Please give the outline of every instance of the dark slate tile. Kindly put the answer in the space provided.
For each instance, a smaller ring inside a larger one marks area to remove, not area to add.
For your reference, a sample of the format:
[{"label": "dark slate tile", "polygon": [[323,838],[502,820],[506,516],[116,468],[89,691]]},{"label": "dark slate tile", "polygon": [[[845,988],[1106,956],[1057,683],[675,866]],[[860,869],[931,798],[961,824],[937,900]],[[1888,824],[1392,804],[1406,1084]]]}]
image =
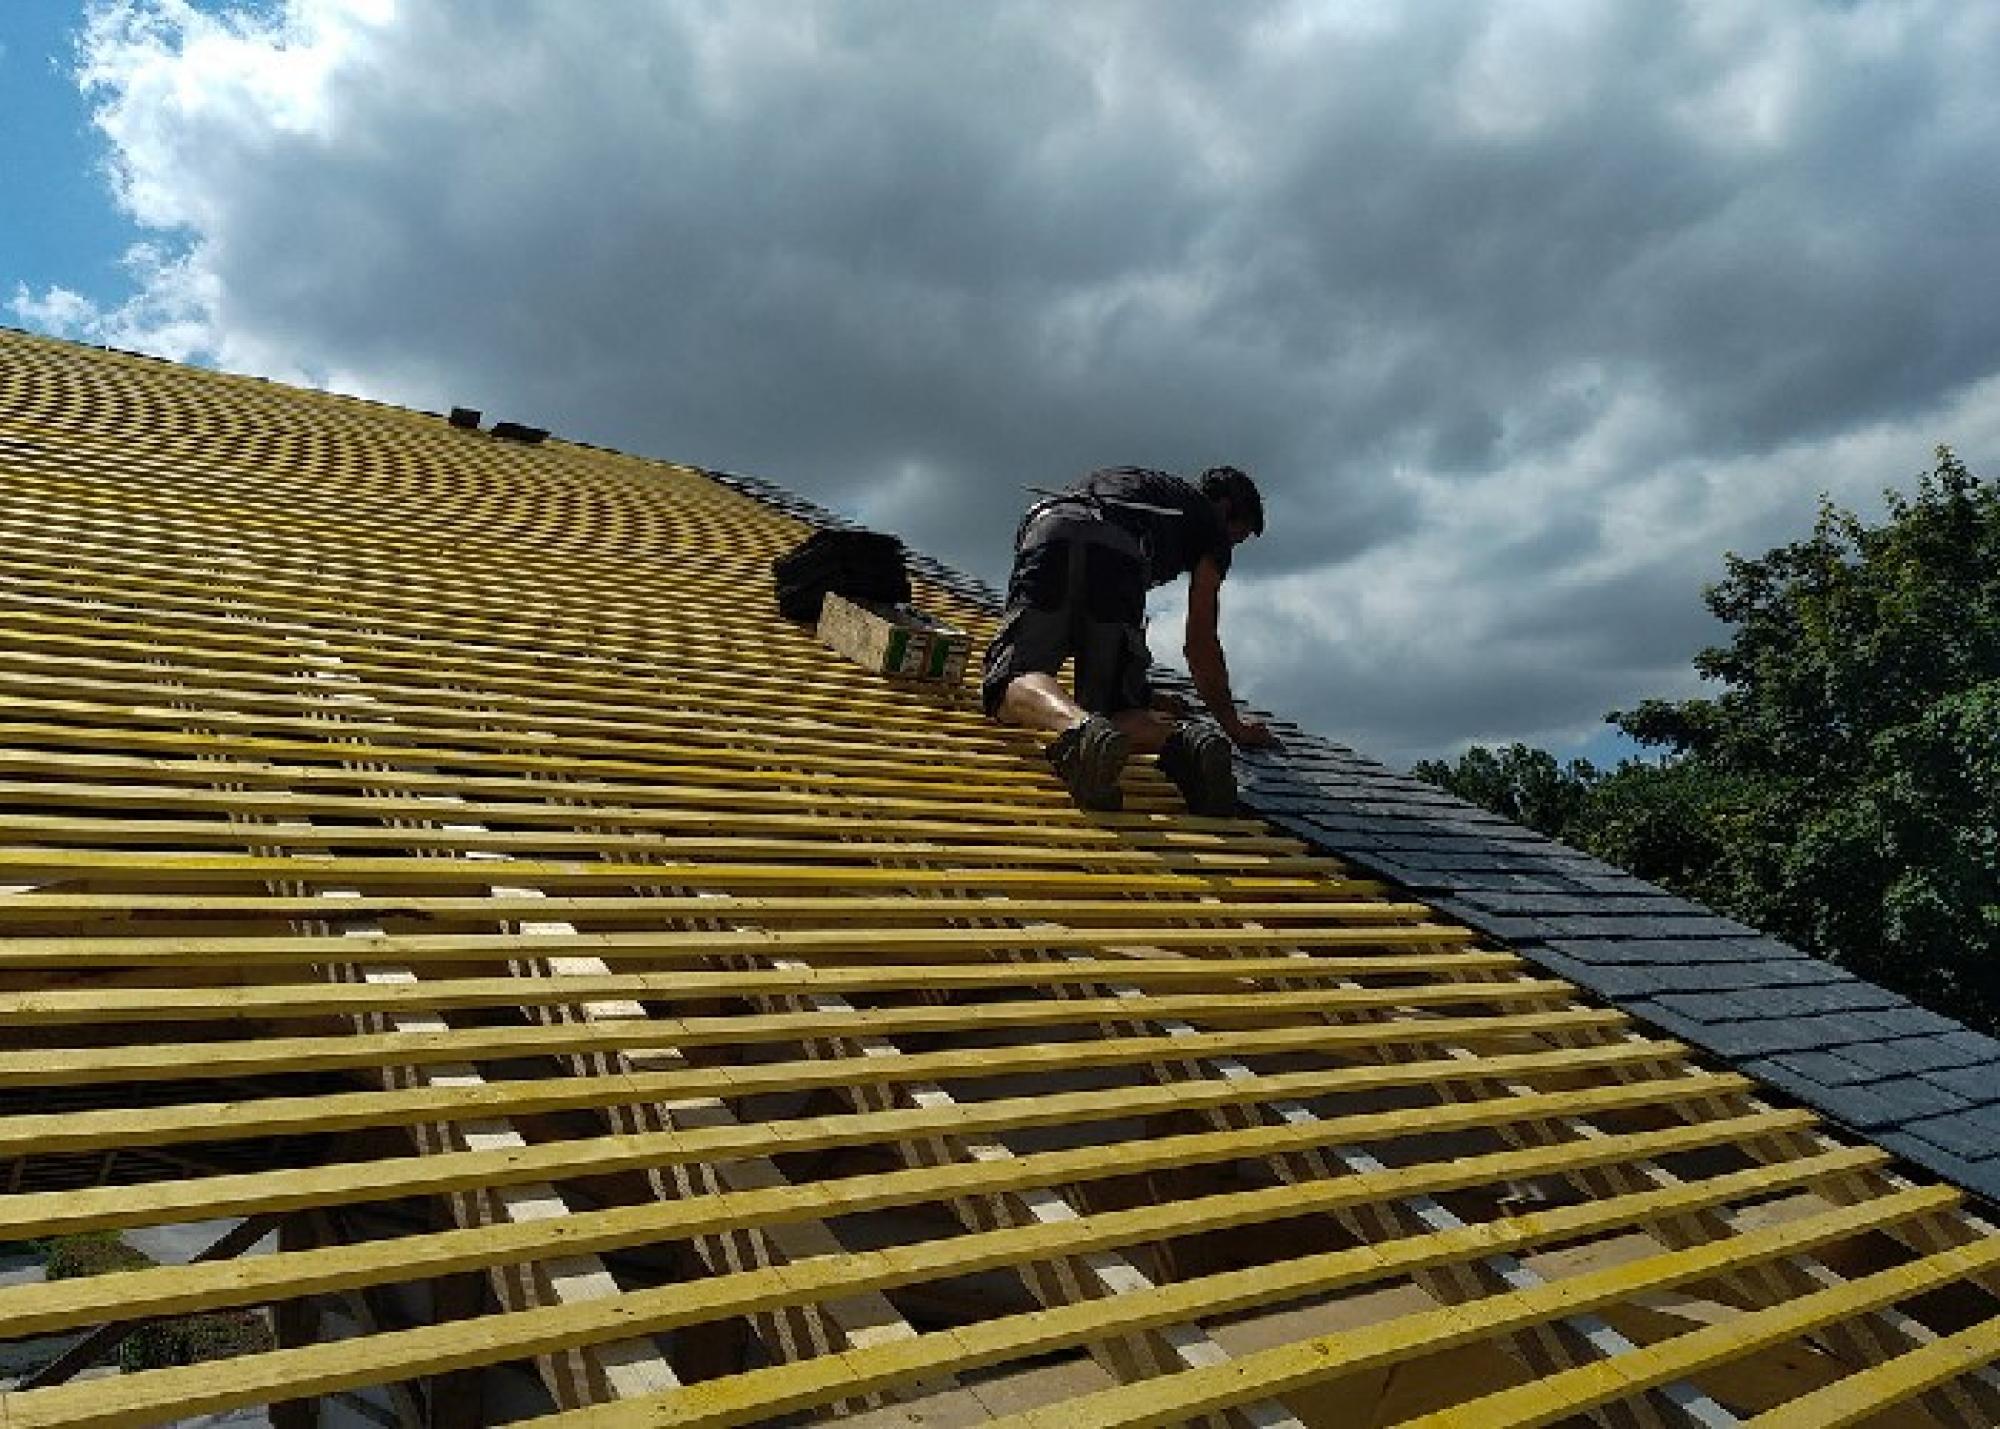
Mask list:
[{"label": "dark slate tile", "polygon": [[[1727,940],[1737,944],[1756,943],[1760,950],[1750,956],[1770,955],[1763,938],[1736,921],[1699,909],[1699,905],[1684,905],[1697,911],[1683,911],[1673,900],[1634,898],[1629,903],[1622,901],[1607,907],[1601,904],[1589,912],[1562,919],[1562,938],[1616,937],[1632,939],[1703,940]],[[1795,950],[1786,949],[1782,955],[1805,956]],[[1612,913],[1609,908],[1628,908],[1633,911]]]},{"label": "dark slate tile", "polygon": [[1537,873],[1550,871],[1544,863],[1534,859],[1502,854],[1480,855],[1432,849],[1428,845],[1411,850],[1405,860],[1436,873],[1454,873],[1471,870]]},{"label": "dark slate tile", "polygon": [[[1349,819],[1355,823],[1406,839],[1419,849],[1429,849],[1434,853],[1469,853],[1464,847],[1447,847],[1450,839],[1470,839],[1470,835],[1455,835],[1446,829],[1442,829],[1420,809],[1363,809],[1350,798],[1343,801],[1328,801],[1328,812],[1335,819]],[[1489,842],[1481,839],[1475,842],[1482,847]]]},{"label": "dark slate tile", "polygon": [[[1695,960],[1682,963],[1656,962],[1638,965],[1647,968],[1653,990],[1660,992],[1725,994],[1744,1007],[1739,1016],[1779,1015],[1770,1009],[1798,996],[1802,985],[1785,979],[1786,964],[1774,966],[1765,963]],[[1783,1010],[1788,1014],[1803,1011],[1833,1011],[1835,1007],[1811,1007],[1795,1001]]]},{"label": "dark slate tile", "polygon": [[1315,793],[1299,786],[1287,784],[1272,784],[1260,789],[1245,787],[1239,782],[1239,798],[1244,805],[1259,814],[1270,818],[1299,817],[1325,813],[1323,807]]},{"label": "dark slate tile", "polygon": [[[1955,1065],[1950,1051],[1937,1045],[1934,1039],[1918,1037],[1881,1041],[1864,1041],[1835,1049],[1837,1054],[1879,1076],[1940,1075]],[[1996,1087],[1994,1099],[2000,1099],[2000,1087]]]},{"label": "dark slate tile", "polygon": [[1840,1092],[1802,1070],[1794,1057],[1749,1058],[1736,1065],[1736,1069],[1756,1079],[1762,1086],[1776,1091],[1819,1111],[1825,1112]]},{"label": "dark slate tile", "polygon": [[1658,900],[1584,893],[1570,885],[1562,892],[1545,891],[1533,885],[1551,881],[1540,875],[1514,875],[1530,884],[1528,888],[1480,889],[1467,888],[1459,890],[1467,900],[1492,912],[1521,914],[1528,916],[1579,915],[1594,914],[1614,916],[1659,914]]},{"label": "dark slate tile", "polygon": [[1860,1015],[1865,1024],[1875,1030],[1879,1039],[1893,1039],[1903,1037],[1940,1036],[1964,1030],[1963,1025],[1940,1015],[1903,1002],[1901,1006],[1870,1011]]},{"label": "dark slate tile", "polygon": [[[1678,939],[1635,935],[1626,937],[1580,938],[1564,936],[1550,937],[1550,944],[1558,950],[1587,961],[1656,962],[1675,964],[1738,963],[1751,961],[1733,941],[1724,939]],[[1568,926],[1553,918],[1540,920],[1550,926]]]},{"label": "dark slate tile", "polygon": [[1704,1021],[1650,999],[1633,1002],[1628,1008],[1635,1015],[1656,1021],[1705,1049],[1732,1060],[1827,1048],[1844,1040],[1845,1016],[1780,1018],[1752,1020]]},{"label": "dark slate tile", "polygon": [[1335,837],[1320,836],[1308,840],[1312,847],[1319,851],[1337,856],[1350,858],[1365,855],[1395,858],[1399,853],[1401,841],[1393,837],[1358,831],[1343,833]]},{"label": "dark slate tile", "polygon": [[1747,1010],[1745,1001],[1726,992],[1693,992],[1689,993],[1664,993],[1652,1000],[1669,1011],[1698,1023],[1710,1025],[1737,1022],[1754,1015]]},{"label": "dark slate tile", "polygon": [[1709,1045],[1704,1039],[1710,1029],[1670,1011],[1643,997],[1637,997],[1621,1002],[1622,1008],[1634,1017],[1666,1034],[1705,1047]]},{"label": "dark slate tile", "polygon": [[1616,1000],[1643,995],[1654,990],[1647,980],[1655,970],[1643,967],[1596,966],[1551,951],[1542,947],[1530,945],[1519,950],[1524,958],[1536,967],[1575,984],[1580,988],[1606,998]]},{"label": "dark slate tile", "polygon": [[1743,1000],[1750,1005],[1745,1015],[1790,1016],[1828,1013],[1867,1012],[1894,1005],[1898,1000],[1897,995],[1868,983],[1849,978],[1815,985],[1765,988],[1756,998]]},{"label": "dark slate tile", "polygon": [[1621,904],[1630,903],[1662,916],[1713,917],[1713,911],[1702,905],[1659,888],[1636,880],[1630,880],[1625,888],[1601,888],[1593,890],[1596,896]]},{"label": "dark slate tile", "polygon": [[1505,941],[1524,951],[1529,946],[1541,942],[1546,931],[1544,926],[1530,919],[1492,914],[1453,898],[1432,895],[1427,899],[1442,914],[1491,937]]},{"label": "dark slate tile", "polygon": [[1361,797],[1371,781],[1368,767],[1354,760],[1329,759],[1311,762],[1287,761],[1287,765],[1333,795],[1349,799]]},{"label": "dark slate tile", "polygon": [[1461,799],[1450,801],[1425,801],[1424,808],[1438,827],[1476,839],[1503,839],[1512,843],[1523,841],[1541,842],[1543,837],[1525,825],[1517,825]]},{"label": "dark slate tile", "polygon": [[1282,770],[1292,777],[1309,778],[1316,776],[1336,777],[1351,768],[1351,761],[1333,753],[1302,750],[1293,747],[1282,756],[1274,757],[1255,751],[1239,751],[1239,755],[1249,767],[1257,769]]},{"label": "dark slate tile", "polygon": [[1991,1104],[2000,1101],[2000,1064],[1990,1062],[1972,1066],[1930,1071],[1925,1074],[1926,1080],[1976,1104]]},{"label": "dark slate tile", "polygon": [[1508,866],[1512,862],[1492,853],[1486,841],[1445,834],[1426,827],[1405,825],[1380,830],[1385,833],[1394,833],[1413,852],[1421,851],[1424,860],[1433,866],[1465,867]]},{"label": "dark slate tile", "polygon": [[1978,1161],[1953,1155],[1935,1144],[1904,1130],[1889,1129],[1875,1133],[1871,1138],[1880,1146],[1938,1177],[1956,1184],[1994,1201],[2000,1201],[2000,1160]]},{"label": "dark slate tile", "polygon": [[[1765,995],[1771,991],[1770,970],[1760,963],[1714,963],[1695,961],[1691,963],[1649,963],[1661,993],[1687,993],[1722,999],[1729,1015],[1722,1022],[1746,1016],[1746,1008],[1761,1005]],[[1756,1001],[1750,1001],[1749,993],[1756,993]]]},{"label": "dark slate tile", "polygon": [[2000,1107],[1983,1107],[1903,1123],[1901,1130],[1962,1159],[1977,1163],[2000,1157]]},{"label": "dark slate tile", "polygon": [[1836,1013],[1824,1015],[1796,1017],[1738,1024],[1750,1027],[1779,1027],[1796,1029],[1791,1050],[1822,1050],[1837,1051],[1844,1055],[1852,1043],[1851,1034],[1854,1020],[1871,1014]]},{"label": "dark slate tile", "polygon": [[1380,868],[1384,876],[1417,888],[1445,888],[1450,886],[1452,876],[1445,871],[1428,868],[1413,860],[1407,852],[1394,848],[1379,848],[1366,853],[1366,861]]},{"label": "dark slate tile", "polygon": [[1690,940],[1735,938],[1738,926],[1729,920],[1711,916],[1661,916],[1650,913],[1635,913],[1611,916],[1597,913],[1552,915],[1546,920],[1557,928],[1556,936],[1566,938],[1612,938]]},{"label": "dark slate tile", "polygon": [[1424,893],[1448,887],[1450,879],[1440,873],[1411,865],[1383,851],[1355,851],[1352,862],[1378,876],[1417,892]]},{"label": "dark slate tile", "polygon": [[1581,869],[1566,870],[1565,876],[1588,891],[1610,894],[1624,894],[1644,890],[1664,894],[1663,890],[1631,876],[1615,872],[1609,873],[1593,872]]},{"label": "dark slate tile", "polygon": [[1289,812],[1278,812],[1268,815],[1268,821],[1278,830],[1304,840],[1310,845],[1319,845],[1319,837],[1313,830],[1310,820],[1301,815]]},{"label": "dark slate tile", "polygon": [[1466,829],[1483,831],[1495,837],[1510,838],[1539,838],[1534,832],[1510,821],[1500,815],[1475,805],[1463,804],[1453,811],[1452,824]]},{"label": "dark slate tile", "polygon": [[1306,837],[1324,840],[1333,845],[1357,838],[1365,839],[1378,846],[1388,846],[1400,840],[1400,836],[1393,829],[1385,829],[1379,821],[1355,819],[1331,813],[1315,803],[1293,813],[1292,817],[1307,830]]},{"label": "dark slate tile", "polygon": [[1779,960],[1750,960],[1736,965],[1758,968],[1766,986],[1807,986],[1848,981],[1848,975],[1832,965],[1801,954]]},{"label": "dark slate tile", "polygon": [[1969,1104],[1947,1091],[1930,1085],[1918,1077],[1875,1082],[1866,1086],[1849,1086],[1833,1090],[1825,1109],[1843,1123],[1864,1131],[1914,1125],[1964,1111]]},{"label": "dark slate tile", "polygon": [[[1728,936],[1743,939],[1768,940],[1762,930],[1704,908],[1701,913],[1703,917],[1726,929]],[[1698,904],[1690,906],[1702,907]]]},{"label": "dark slate tile", "polygon": [[1235,757],[1244,788],[1253,790],[1258,787],[1277,785],[1294,788],[1319,790],[1310,770],[1290,762],[1276,763],[1257,759],[1251,751],[1237,750]]},{"label": "dark slate tile", "polygon": [[1501,871],[1464,873],[1454,879],[1454,892],[1467,902],[1494,912],[1502,912],[1487,895],[1518,895],[1530,901],[1579,896],[1575,885],[1558,875]]},{"label": "dark slate tile", "polygon": [[1366,767],[1366,763],[1351,751],[1307,738],[1294,738],[1284,751],[1274,754],[1250,752],[1250,757],[1275,765],[1307,770],[1320,770],[1338,773],[1350,773]]},{"label": "dark slate tile", "polygon": [[1605,879],[1627,887],[1640,883],[1632,875],[1603,861],[1550,840],[1551,860],[1560,863],[1566,871],[1577,877]]},{"label": "dark slate tile", "polygon": [[1592,963],[1675,963],[1683,960],[1685,946],[1673,940],[1630,938],[1613,938],[1582,940],[1557,937],[1547,940],[1552,950]]},{"label": "dark slate tile", "polygon": [[1990,1063],[2000,1070],[2000,1041],[1988,1035],[1962,1027],[1932,1039],[1934,1044],[1949,1051],[1959,1065],[1968,1065],[1981,1062]]},{"label": "dark slate tile", "polygon": [[1260,791],[1255,798],[1243,794],[1243,802],[1253,808],[1257,813],[1270,817],[1276,815],[1311,815],[1320,809],[1319,801],[1309,793],[1267,792]]},{"label": "dark slate tile", "polygon": [[[1731,943],[1740,950],[1740,955],[1749,958],[1790,959],[1814,958],[1803,950],[1754,930],[1746,930],[1731,936]],[[1813,960],[1824,962],[1823,958]],[[1722,920],[1729,923],[1735,920]]]},{"label": "dark slate tile", "polygon": [[1878,1080],[1882,1074],[1848,1059],[1837,1051],[1803,1051],[1768,1059],[1768,1063],[1780,1066],[1790,1075],[1802,1078],[1828,1089],[1836,1089]]},{"label": "dark slate tile", "polygon": [[1278,810],[1270,815],[1270,821],[1275,825],[1298,836],[1312,841],[1325,835],[1317,826],[1324,815],[1315,804],[1306,808]]}]

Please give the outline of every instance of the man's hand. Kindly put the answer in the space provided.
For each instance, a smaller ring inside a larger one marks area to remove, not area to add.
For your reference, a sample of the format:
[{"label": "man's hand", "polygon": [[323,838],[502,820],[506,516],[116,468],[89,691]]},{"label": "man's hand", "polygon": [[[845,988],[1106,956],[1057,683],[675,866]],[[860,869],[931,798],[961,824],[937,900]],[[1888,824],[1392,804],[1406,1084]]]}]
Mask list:
[{"label": "man's hand", "polygon": [[1236,746],[1248,749],[1279,747],[1279,740],[1263,721],[1252,718],[1234,717],[1221,722],[1225,732]]},{"label": "man's hand", "polygon": [[1155,690],[1151,692],[1150,709],[1175,719],[1183,719],[1189,715],[1191,708],[1187,700],[1174,693],[1163,690]]}]

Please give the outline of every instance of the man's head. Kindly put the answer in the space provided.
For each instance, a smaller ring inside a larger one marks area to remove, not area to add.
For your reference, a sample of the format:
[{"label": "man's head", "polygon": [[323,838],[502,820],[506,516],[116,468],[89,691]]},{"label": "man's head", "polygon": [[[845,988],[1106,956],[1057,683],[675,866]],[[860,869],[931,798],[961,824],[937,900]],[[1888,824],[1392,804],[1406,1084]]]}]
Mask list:
[{"label": "man's head", "polygon": [[1240,469],[1229,466],[1217,466],[1204,471],[1198,480],[1198,487],[1205,497],[1216,504],[1228,529],[1232,543],[1239,543],[1251,536],[1261,535],[1264,528],[1264,513],[1261,495],[1252,479]]}]

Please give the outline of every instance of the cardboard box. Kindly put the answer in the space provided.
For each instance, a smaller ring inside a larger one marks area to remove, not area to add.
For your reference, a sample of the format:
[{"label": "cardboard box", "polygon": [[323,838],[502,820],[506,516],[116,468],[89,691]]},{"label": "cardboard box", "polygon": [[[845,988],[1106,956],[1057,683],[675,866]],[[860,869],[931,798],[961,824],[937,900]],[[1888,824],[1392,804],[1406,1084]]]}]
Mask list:
[{"label": "cardboard box", "polygon": [[953,687],[961,683],[969,656],[970,636],[909,606],[891,606],[829,594],[825,599],[818,627],[819,639],[869,670]]}]

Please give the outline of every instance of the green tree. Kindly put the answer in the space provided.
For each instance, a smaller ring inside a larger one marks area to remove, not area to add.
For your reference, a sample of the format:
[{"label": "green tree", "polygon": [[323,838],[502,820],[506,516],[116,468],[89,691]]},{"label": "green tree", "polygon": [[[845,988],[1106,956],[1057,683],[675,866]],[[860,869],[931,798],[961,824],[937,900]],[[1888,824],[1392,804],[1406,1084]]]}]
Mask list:
[{"label": "green tree", "polygon": [[1725,688],[1713,699],[1650,701],[1613,719],[1636,739],[1667,749],[1684,776],[1725,783],[1730,791],[1717,857],[1701,879],[1733,913],[1932,1005],[1994,1027],[2000,1020],[2000,869],[1994,845],[2000,774],[1995,705],[2000,682],[2000,488],[1973,475],[1949,450],[1943,449],[1911,497],[1887,492],[1885,520],[1873,526],[1825,501],[1811,536],[1751,560],[1729,556],[1723,581],[1705,594],[1712,611],[1735,628],[1729,645],[1702,651],[1695,667]]},{"label": "green tree", "polygon": [[[1886,493],[1884,519],[1874,525],[1824,500],[1811,535],[1752,559],[1727,555],[1723,579],[1704,593],[1710,609],[1733,629],[1728,643],[1697,655],[1696,670],[1722,687],[1714,697],[1648,702],[1609,718],[1662,757],[1577,781],[1582,801],[1553,824],[1523,820],[1973,1024],[2000,1029],[2000,644],[2000,487],[1974,475],[1946,448],[1912,494]],[[1552,756],[1521,747],[1415,771],[1512,818],[1545,807],[1522,793],[1556,766]]]},{"label": "green tree", "polygon": [[1594,786],[1587,804],[1573,820],[1565,841],[1660,885],[1748,921],[1762,877],[1757,841],[1742,836],[1757,795],[1756,787],[1688,759],[1654,763],[1634,759],[1623,762]]},{"label": "green tree", "polygon": [[1421,761],[1411,772],[1461,797],[1554,838],[1566,838],[1566,831],[1585,806],[1600,773],[1588,760],[1574,760],[1564,766],[1546,751],[1517,742],[1501,750],[1474,745],[1454,765],[1439,761]]}]

